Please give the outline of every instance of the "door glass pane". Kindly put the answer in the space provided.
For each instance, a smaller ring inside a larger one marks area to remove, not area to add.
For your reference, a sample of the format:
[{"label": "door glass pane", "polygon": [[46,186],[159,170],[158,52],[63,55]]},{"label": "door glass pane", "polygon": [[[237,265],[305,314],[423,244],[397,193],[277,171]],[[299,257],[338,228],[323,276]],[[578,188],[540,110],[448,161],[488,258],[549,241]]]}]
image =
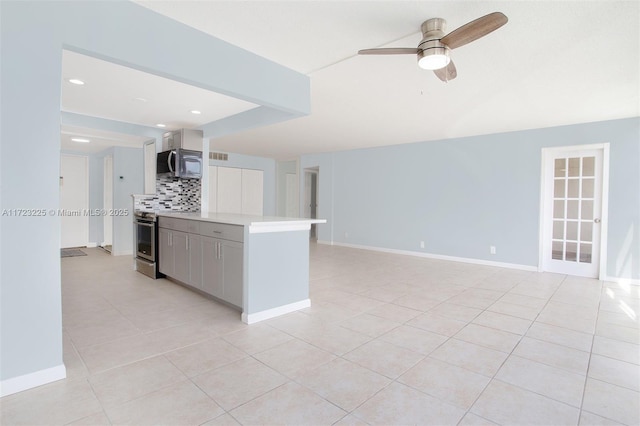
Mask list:
[{"label": "door glass pane", "polygon": [[579,180],[577,179],[569,179],[568,182],[568,186],[567,197],[570,198],[578,198],[579,196]]},{"label": "door glass pane", "polygon": [[552,244],[552,259],[557,260],[563,260],[563,242],[561,241],[553,241]]},{"label": "door glass pane", "polygon": [[592,244],[587,243],[584,243],[580,244],[580,262],[583,263],[591,263],[592,257]]},{"label": "door glass pane", "polygon": [[564,198],[565,196],[565,180],[563,179],[556,179],[554,183],[554,198]]},{"label": "door glass pane", "polygon": [[570,219],[578,219],[579,217],[579,201],[575,200],[571,200],[567,201],[567,218]]},{"label": "door glass pane", "polygon": [[580,176],[580,158],[569,158],[568,160],[569,164],[568,171],[568,176],[572,177],[576,177]]},{"label": "door glass pane", "polygon": [[599,229],[594,223],[594,218],[599,217],[600,211],[594,211],[595,207],[599,206],[601,169],[596,170],[596,166],[600,167],[600,157],[591,150],[587,151],[577,150],[573,152],[566,152],[566,158],[553,158],[553,164],[547,163],[546,167],[553,166],[554,182],[549,182],[554,188],[545,189],[553,194],[544,194],[552,197],[552,217],[544,220],[551,220],[551,240],[545,244],[551,244],[551,253],[545,253],[547,260],[554,259],[554,268],[563,269],[570,271],[586,271],[597,263],[598,253],[598,248],[593,245],[593,239]]},{"label": "door glass pane", "polygon": [[572,240],[577,241],[578,239],[578,222],[567,222],[567,234],[566,239],[568,240]]},{"label": "door glass pane", "polygon": [[557,200],[555,201],[554,202],[554,208],[553,217],[556,218],[564,218],[564,204],[565,204],[564,200]]},{"label": "door glass pane", "polygon": [[586,157],[584,158],[583,159],[583,167],[582,176],[594,176],[595,166],[595,157]]},{"label": "door glass pane", "polygon": [[568,261],[577,261],[577,243],[570,242],[566,242],[566,255],[565,260]]},{"label": "door glass pane", "polygon": [[594,196],[594,179],[588,178],[586,178],[582,180],[582,197],[585,198],[593,198]]},{"label": "door glass pane", "polygon": [[592,240],[592,235],[593,223],[589,221],[590,222],[582,222],[581,225],[580,241],[583,242],[591,242]]},{"label": "door glass pane", "polygon": [[560,220],[561,221],[553,221],[553,239],[564,239],[564,221]]},{"label": "door glass pane", "polygon": [[593,201],[589,200],[585,200],[583,201],[582,202],[582,210],[581,215],[583,220],[592,220],[593,218]]},{"label": "door glass pane", "polygon": [[566,172],[566,168],[565,163],[566,165],[566,159],[562,158],[560,159],[556,159],[554,165],[554,176],[557,177],[564,177]]}]

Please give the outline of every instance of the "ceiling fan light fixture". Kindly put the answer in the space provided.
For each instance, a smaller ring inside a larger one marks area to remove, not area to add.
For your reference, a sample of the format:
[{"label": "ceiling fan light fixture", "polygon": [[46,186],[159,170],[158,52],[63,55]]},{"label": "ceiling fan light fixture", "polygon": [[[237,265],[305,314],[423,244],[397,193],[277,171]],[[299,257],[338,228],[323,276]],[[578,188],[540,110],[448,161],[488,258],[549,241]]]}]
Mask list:
[{"label": "ceiling fan light fixture", "polygon": [[418,64],[420,68],[428,70],[435,70],[440,69],[445,67],[449,64],[451,60],[449,54],[449,49],[445,47],[438,47],[436,48],[431,48],[423,50],[418,53]]}]

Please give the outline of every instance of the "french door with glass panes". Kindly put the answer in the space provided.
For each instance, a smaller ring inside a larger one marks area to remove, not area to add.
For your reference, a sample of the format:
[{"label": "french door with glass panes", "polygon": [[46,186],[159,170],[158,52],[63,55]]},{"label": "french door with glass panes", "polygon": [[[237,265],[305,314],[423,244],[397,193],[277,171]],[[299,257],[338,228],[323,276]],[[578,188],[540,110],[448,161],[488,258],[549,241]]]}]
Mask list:
[{"label": "french door with glass panes", "polygon": [[601,249],[603,169],[604,148],[581,147],[576,149],[558,148],[544,149],[544,178],[542,244],[542,270],[547,271],[596,278],[599,274]]}]

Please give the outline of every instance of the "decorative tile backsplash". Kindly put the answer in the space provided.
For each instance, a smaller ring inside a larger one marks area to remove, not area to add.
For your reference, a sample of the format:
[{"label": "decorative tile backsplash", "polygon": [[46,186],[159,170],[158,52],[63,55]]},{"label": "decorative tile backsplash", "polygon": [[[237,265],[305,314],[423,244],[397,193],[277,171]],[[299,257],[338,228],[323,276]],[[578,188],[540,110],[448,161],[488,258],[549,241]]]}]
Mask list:
[{"label": "decorative tile backsplash", "polygon": [[162,176],[157,178],[156,183],[156,195],[134,195],[134,209],[144,211],[172,211],[199,212],[201,207],[201,181],[198,179],[186,179]]}]

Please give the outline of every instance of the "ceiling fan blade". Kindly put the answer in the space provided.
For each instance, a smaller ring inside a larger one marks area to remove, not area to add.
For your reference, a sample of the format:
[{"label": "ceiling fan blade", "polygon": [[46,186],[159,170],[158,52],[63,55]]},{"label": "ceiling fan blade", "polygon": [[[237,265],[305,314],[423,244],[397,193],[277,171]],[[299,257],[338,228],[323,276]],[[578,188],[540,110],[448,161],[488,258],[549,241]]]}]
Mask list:
[{"label": "ceiling fan blade", "polygon": [[418,48],[374,48],[372,49],[365,49],[358,51],[358,55],[385,55],[406,54],[418,54]]},{"label": "ceiling fan blade", "polygon": [[495,12],[479,18],[460,27],[443,37],[440,41],[451,49],[455,49],[482,37],[496,30],[508,22],[508,18],[500,12]]},{"label": "ceiling fan blade", "polygon": [[442,81],[447,82],[456,78],[457,76],[457,70],[452,60],[447,66],[439,69],[434,70],[435,75]]}]

